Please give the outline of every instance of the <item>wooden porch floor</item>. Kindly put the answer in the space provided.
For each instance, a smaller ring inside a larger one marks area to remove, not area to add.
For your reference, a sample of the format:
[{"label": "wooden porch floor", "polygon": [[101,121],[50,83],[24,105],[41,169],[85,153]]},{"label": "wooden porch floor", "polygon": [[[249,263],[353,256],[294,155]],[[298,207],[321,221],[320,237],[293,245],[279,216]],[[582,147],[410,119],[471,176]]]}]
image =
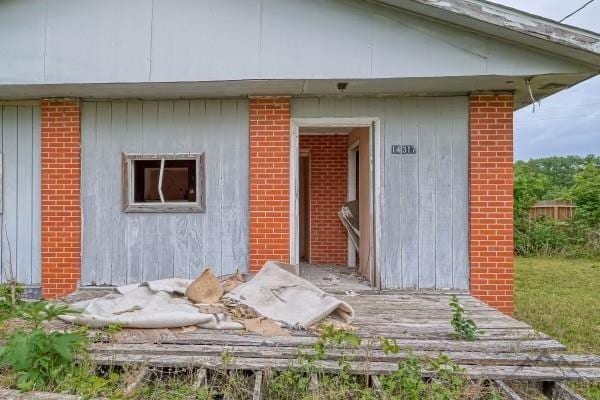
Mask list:
[{"label": "wooden porch floor", "polygon": [[[356,278],[336,279],[336,270],[322,270],[311,276],[311,280],[354,307],[356,318],[352,325],[364,341],[358,349],[332,349],[320,364],[324,371],[336,371],[337,361],[342,356],[350,358],[352,370],[357,374],[378,375],[386,374],[396,369],[398,361],[412,354],[424,358],[432,358],[444,354],[463,367],[467,375],[475,379],[555,381],[566,380],[600,380],[600,357],[589,355],[570,355],[564,353],[565,346],[545,334],[536,331],[528,325],[490,307],[466,293],[456,293],[467,317],[473,319],[483,334],[474,342],[454,340],[451,324],[450,292],[375,291]],[[292,331],[289,337],[268,337],[240,331],[219,331],[200,329],[187,333],[181,329],[165,330],[136,330],[126,329],[113,336],[111,343],[95,343],[92,349],[92,359],[101,364],[119,365],[141,363],[159,367],[227,368],[259,371],[265,369],[283,369],[297,364],[298,351],[310,354],[318,336],[308,331]],[[395,339],[401,350],[398,354],[385,354],[380,347],[380,338]],[[221,357],[225,351],[231,356],[231,361],[225,362]]]}]

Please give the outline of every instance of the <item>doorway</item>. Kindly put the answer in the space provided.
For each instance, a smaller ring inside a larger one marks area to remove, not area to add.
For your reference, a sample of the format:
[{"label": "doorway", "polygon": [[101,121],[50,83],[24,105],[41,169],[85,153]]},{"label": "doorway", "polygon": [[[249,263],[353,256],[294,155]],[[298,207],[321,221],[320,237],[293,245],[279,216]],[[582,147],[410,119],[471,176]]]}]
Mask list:
[{"label": "doorway", "polygon": [[305,263],[322,266],[340,265],[352,267],[375,287],[379,287],[376,264],[376,220],[378,204],[373,201],[378,180],[375,173],[378,168],[378,162],[373,149],[380,144],[377,139],[378,123],[376,119],[359,118],[353,119],[312,119],[296,119],[292,121],[292,141],[291,155],[293,161],[290,188],[292,192],[290,210],[293,217],[291,221],[290,262],[294,264]]},{"label": "doorway", "polygon": [[299,173],[299,201],[298,205],[299,209],[299,241],[299,258],[300,262],[310,263],[310,199],[311,195],[310,190],[310,153],[306,152],[300,152]]}]

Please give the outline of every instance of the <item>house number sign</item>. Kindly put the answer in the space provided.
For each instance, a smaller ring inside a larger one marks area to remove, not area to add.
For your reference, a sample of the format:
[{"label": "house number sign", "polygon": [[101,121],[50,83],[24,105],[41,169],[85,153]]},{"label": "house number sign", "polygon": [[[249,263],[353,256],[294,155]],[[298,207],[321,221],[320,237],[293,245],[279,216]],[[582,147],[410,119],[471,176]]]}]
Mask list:
[{"label": "house number sign", "polygon": [[416,146],[414,145],[392,145],[392,154],[398,154],[403,155],[416,154]]}]

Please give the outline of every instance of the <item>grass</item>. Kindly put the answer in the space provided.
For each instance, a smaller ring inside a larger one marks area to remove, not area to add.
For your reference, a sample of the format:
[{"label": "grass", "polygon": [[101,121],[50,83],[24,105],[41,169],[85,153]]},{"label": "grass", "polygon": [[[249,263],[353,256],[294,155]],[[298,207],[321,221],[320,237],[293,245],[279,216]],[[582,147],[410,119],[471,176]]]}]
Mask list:
[{"label": "grass", "polygon": [[[594,259],[549,258],[533,257],[531,258],[517,258],[515,265],[515,291],[516,317],[537,329],[552,336],[567,346],[570,353],[600,354],[600,260]],[[600,400],[600,384],[594,385],[581,385],[575,388],[589,399]]]},{"label": "grass", "polygon": [[570,352],[600,354],[600,260],[549,258],[518,258],[516,262],[515,297],[517,318],[530,324],[535,328],[556,338],[567,346]]}]

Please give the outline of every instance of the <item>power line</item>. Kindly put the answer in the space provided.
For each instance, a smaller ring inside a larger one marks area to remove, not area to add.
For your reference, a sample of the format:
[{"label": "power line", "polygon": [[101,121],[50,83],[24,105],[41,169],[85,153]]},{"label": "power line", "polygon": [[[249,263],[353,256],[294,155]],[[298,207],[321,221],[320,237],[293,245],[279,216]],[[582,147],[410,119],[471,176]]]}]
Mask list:
[{"label": "power line", "polygon": [[595,1],[596,0],[590,0],[588,1],[580,7],[571,13],[569,14],[559,21],[559,22],[563,23],[562,22],[576,14],[582,10]]}]

